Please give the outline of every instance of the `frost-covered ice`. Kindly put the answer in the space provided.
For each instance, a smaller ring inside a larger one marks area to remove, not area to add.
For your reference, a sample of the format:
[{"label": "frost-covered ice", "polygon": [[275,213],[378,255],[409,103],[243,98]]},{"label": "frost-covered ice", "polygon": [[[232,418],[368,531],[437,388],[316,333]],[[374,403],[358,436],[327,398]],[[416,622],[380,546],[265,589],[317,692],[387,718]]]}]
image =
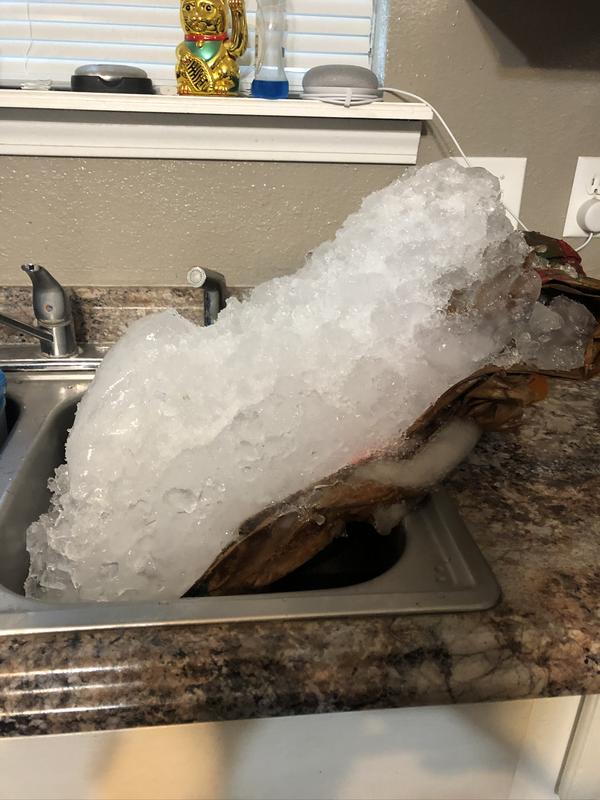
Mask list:
[{"label": "frost-covered ice", "polygon": [[523,362],[541,369],[567,371],[582,366],[585,350],[596,324],[595,317],[581,304],[561,296],[554,298],[547,306],[540,302],[536,303],[526,328],[516,339],[516,347]]},{"label": "frost-covered ice", "polygon": [[530,313],[541,287],[536,273],[521,270],[528,249],[521,234],[513,231],[500,202],[498,181],[482,169],[466,170],[448,161],[418,169],[366,199],[330,242],[319,247],[301,270],[258,287],[244,304],[232,300],[214,327],[201,329],[170,311],[136,322],[108,355],[81,404],[67,446],[67,466],[58,469],[51,512],[32,525],[27,536],[32,568],[26,586],[29,595],[74,600],[178,598],[198,579],[249,516],[387,442],[409,426],[447,388],[492,360]]}]

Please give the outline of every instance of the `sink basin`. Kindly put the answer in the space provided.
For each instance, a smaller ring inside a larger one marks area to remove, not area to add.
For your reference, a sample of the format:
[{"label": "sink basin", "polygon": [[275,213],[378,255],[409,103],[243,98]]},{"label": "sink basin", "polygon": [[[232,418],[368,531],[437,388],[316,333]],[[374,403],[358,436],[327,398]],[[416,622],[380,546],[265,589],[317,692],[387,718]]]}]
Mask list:
[{"label": "sink basin", "polygon": [[96,360],[73,360],[66,364],[46,362],[0,363],[8,378],[9,436],[0,453],[0,633],[66,629],[235,620],[468,610],[490,608],[499,598],[499,588],[492,573],[472,539],[449,495],[441,491],[434,494],[387,537],[378,536],[366,526],[349,528],[348,534],[307,564],[266,591],[252,595],[215,597],[186,597],[174,602],[78,604],[63,605],[25,598],[22,587],[29,567],[25,542],[27,526],[48,508],[50,495],[47,484],[56,467],[64,461],[64,445],[79,402],[93,377]]}]

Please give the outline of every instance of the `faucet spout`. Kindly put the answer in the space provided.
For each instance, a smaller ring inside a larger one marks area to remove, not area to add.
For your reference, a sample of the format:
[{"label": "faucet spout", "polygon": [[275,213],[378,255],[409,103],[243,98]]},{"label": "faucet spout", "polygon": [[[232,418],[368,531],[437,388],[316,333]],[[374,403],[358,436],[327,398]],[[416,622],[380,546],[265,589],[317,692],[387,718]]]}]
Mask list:
[{"label": "faucet spout", "polygon": [[31,281],[33,289],[32,295],[34,312],[36,318],[39,323],[45,325],[58,325],[67,323],[71,321],[71,312],[69,299],[60,283],[43,266],[27,263],[22,265],[21,269],[27,274]]},{"label": "faucet spout", "polygon": [[78,351],[75,336],[74,327],[69,298],[62,286],[44,267],[32,264],[23,264],[22,269],[28,275],[32,283],[32,296],[34,313],[37,323],[37,328],[0,313],[0,323],[37,338],[40,342],[42,353],[52,358],[63,358],[76,355]]}]

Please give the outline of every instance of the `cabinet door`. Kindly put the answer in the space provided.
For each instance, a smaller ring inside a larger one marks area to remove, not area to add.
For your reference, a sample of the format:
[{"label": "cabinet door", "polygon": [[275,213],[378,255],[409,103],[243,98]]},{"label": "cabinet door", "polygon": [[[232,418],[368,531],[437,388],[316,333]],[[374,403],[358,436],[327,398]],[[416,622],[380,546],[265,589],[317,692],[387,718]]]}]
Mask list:
[{"label": "cabinet door", "polygon": [[554,800],[556,784],[578,708],[578,697],[557,699],[361,712],[237,722],[215,723],[68,736],[0,741],[0,800],[162,800],[299,800]]},{"label": "cabinet door", "polygon": [[596,695],[583,698],[566,759],[559,786],[559,794],[560,800],[600,800],[600,696]]},{"label": "cabinet door", "polygon": [[578,708],[578,698],[567,698],[395,710],[239,723],[226,735],[227,748],[231,755],[221,797],[248,800],[322,800],[326,798],[345,800],[552,800]]}]

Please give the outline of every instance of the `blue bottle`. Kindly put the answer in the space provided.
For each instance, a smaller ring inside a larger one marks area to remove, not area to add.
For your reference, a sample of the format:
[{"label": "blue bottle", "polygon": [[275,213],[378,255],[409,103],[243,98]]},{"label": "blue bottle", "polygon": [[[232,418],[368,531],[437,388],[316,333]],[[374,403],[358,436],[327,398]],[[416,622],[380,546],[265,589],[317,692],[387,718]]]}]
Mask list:
[{"label": "blue bottle", "polygon": [[268,99],[283,99],[289,97],[289,83],[284,68],[284,41],[286,25],[286,11],[285,0],[258,0],[256,19],[256,58],[255,77],[252,83],[251,92],[253,97]]}]

